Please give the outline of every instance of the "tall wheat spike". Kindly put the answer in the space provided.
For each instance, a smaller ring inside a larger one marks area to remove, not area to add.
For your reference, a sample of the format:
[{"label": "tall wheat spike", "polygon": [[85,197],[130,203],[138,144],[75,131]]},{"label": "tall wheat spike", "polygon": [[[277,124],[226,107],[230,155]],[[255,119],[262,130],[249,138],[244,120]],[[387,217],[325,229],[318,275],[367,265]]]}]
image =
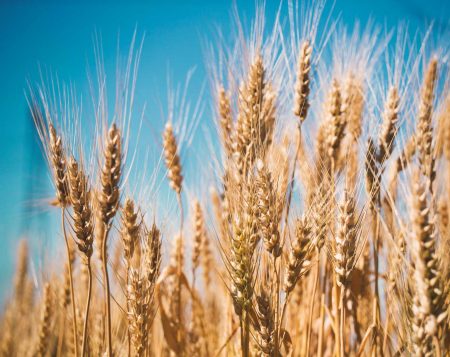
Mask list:
[{"label": "tall wheat spike", "polygon": [[433,214],[427,199],[426,187],[430,184],[423,184],[417,172],[414,177],[412,218],[413,224],[413,249],[412,253],[414,258],[414,297],[412,310],[413,316],[413,343],[415,353],[419,355],[427,355],[434,351],[434,343],[433,339],[436,338],[441,330],[447,315],[447,311],[442,308],[442,285],[438,257],[436,253],[436,230],[434,224]]},{"label": "tall wheat spike", "polygon": [[121,134],[117,126],[113,123],[108,131],[104,145],[104,162],[102,167],[100,176],[99,207],[102,229],[102,235],[101,239],[102,247],[102,260],[104,284],[104,290],[106,302],[106,317],[107,347],[108,357],[112,356],[112,335],[110,297],[110,286],[108,270],[107,253],[107,241],[112,221],[118,209],[120,196],[119,186],[122,170],[122,147]]},{"label": "tall wheat spike", "polygon": [[306,119],[309,107],[308,97],[310,92],[310,81],[311,61],[312,47],[308,41],[304,41],[301,46],[300,51],[298,62],[297,79],[295,89],[294,114],[299,117],[300,121],[302,122]]}]

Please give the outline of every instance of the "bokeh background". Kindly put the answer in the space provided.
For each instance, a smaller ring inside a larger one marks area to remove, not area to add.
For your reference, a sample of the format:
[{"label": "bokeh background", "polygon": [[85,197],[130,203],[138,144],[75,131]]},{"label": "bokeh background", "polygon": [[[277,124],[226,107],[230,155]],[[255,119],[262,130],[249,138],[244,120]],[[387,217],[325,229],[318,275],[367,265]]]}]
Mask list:
[{"label": "bokeh background", "polygon": [[[86,93],[88,68],[93,63],[94,35],[101,37],[106,71],[113,74],[119,38],[124,55],[136,28],[139,39],[145,34],[136,93],[136,107],[142,107],[146,102],[145,131],[155,120],[157,129],[163,121],[161,103],[165,103],[168,87],[168,77],[182,82],[190,70],[195,69],[189,93],[195,98],[201,95],[201,88],[206,87],[205,44],[214,40],[218,27],[225,35],[231,32],[233,6],[237,6],[242,20],[249,22],[255,11],[255,2],[238,0],[234,2],[221,0],[207,1],[194,0],[143,1],[38,1],[0,0],[0,147],[0,302],[8,293],[13,272],[17,241],[25,236],[39,253],[44,245],[62,237],[54,237],[52,226],[56,221],[51,218],[56,212],[47,206],[52,194],[49,175],[28,110],[25,94],[28,80],[32,83],[39,80],[39,70],[49,71]],[[329,0],[327,7],[333,7],[333,17],[340,16],[343,22],[351,28],[357,18],[363,27],[370,20],[388,29],[393,27],[400,21],[406,22],[410,32],[423,31],[433,22],[437,35],[448,32],[450,19],[450,0],[383,0],[373,1],[351,0],[336,0],[334,4]],[[266,1],[266,14],[269,20],[273,18],[279,6],[279,1]],[[210,106],[206,105],[199,124],[200,128],[211,118]],[[202,95],[202,100],[208,104],[208,89]],[[287,13],[287,5],[285,0],[281,12]],[[34,270],[40,269],[36,262]]]}]

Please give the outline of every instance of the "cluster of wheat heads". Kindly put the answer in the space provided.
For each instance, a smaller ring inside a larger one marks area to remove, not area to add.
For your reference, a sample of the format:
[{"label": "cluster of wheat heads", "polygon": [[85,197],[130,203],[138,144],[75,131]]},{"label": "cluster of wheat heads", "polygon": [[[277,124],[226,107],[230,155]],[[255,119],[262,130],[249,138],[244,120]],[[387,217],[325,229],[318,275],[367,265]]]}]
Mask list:
[{"label": "cluster of wheat heads", "polygon": [[318,36],[318,9],[303,13],[301,28],[291,6],[289,38],[277,18],[272,31],[268,33],[259,14],[247,38],[238,23],[236,44],[220,48],[217,64],[211,72],[219,148],[207,147],[205,155],[215,157],[199,171],[212,178],[209,195],[194,195],[183,175],[180,126],[172,116],[161,135],[161,153],[167,180],[177,200],[177,213],[172,213],[164,230],[156,215],[148,216],[145,200],[128,187],[128,135],[138,57],[130,54],[113,115],[108,115],[102,70],[98,96],[95,100],[96,142],[83,146],[80,113],[70,91],[55,95],[59,91],[37,88],[30,96],[30,105],[50,168],[57,197],[53,203],[60,211],[66,257],[52,257],[45,279],[32,279],[27,242],[21,241],[13,292],[5,306],[1,322],[1,356],[9,356],[307,356],[448,356],[450,352],[449,322],[450,234],[450,97],[446,49],[429,50],[426,37],[417,49],[402,32],[383,35],[373,28],[349,35],[335,23],[327,25],[334,36]]}]

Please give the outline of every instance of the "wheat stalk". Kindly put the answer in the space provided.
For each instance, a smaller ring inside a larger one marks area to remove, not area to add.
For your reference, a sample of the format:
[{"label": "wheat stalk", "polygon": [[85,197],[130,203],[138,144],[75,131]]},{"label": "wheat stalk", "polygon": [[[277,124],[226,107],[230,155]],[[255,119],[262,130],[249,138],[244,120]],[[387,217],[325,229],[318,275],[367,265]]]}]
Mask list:
[{"label": "wheat stalk", "polygon": [[83,257],[83,263],[87,266],[88,280],[88,288],[86,308],[84,318],[84,324],[82,344],[82,355],[86,353],[87,334],[92,285],[91,258],[93,251],[93,243],[94,221],[89,198],[90,194],[86,177],[83,171],[73,157],[71,157],[68,166],[68,179],[70,190],[70,199],[73,209],[73,229],[75,233],[77,246]]},{"label": "wheat stalk", "polygon": [[119,186],[122,170],[122,148],[121,135],[117,126],[113,123],[108,131],[104,145],[104,161],[100,176],[100,181],[101,185],[99,193],[99,208],[103,235],[101,240],[102,244],[102,261],[104,284],[104,289],[106,304],[106,315],[107,347],[108,357],[112,356],[111,316],[110,299],[110,285],[108,272],[107,251],[107,240],[112,221],[118,209],[120,195],[119,190]]}]

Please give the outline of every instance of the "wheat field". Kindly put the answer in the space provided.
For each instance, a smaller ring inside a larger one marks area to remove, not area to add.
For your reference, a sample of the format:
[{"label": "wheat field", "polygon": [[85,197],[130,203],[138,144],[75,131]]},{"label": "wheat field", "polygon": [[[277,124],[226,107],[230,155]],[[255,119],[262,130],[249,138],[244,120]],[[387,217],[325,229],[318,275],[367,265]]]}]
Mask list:
[{"label": "wheat field", "polygon": [[337,20],[324,15],[322,2],[303,7],[290,3],[287,19],[279,14],[269,26],[261,7],[248,30],[237,20],[233,40],[213,43],[207,49],[212,135],[203,142],[203,157],[196,182],[186,182],[184,169],[191,158],[183,153],[196,113],[186,109],[192,97],[187,90],[181,101],[175,101],[160,136],[156,170],[162,170],[164,178],[150,187],[151,191],[168,187],[169,209],[148,198],[129,173],[144,167],[133,155],[133,99],[141,48],[134,37],[110,109],[104,71],[100,59],[92,97],[94,128],[88,133],[73,90],[57,90],[49,83],[30,84],[27,98],[47,162],[54,190],[51,208],[61,218],[57,229],[62,254],[48,254],[43,277],[36,280],[31,273],[29,248],[25,239],[19,245],[15,277],[1,316],[0,345],[1,356],[387,356],[450,356],[450,80],[448,43],[434,39],[432,30],[411,39],[403,26],[385,31],[374,25],[349,31]]}]

